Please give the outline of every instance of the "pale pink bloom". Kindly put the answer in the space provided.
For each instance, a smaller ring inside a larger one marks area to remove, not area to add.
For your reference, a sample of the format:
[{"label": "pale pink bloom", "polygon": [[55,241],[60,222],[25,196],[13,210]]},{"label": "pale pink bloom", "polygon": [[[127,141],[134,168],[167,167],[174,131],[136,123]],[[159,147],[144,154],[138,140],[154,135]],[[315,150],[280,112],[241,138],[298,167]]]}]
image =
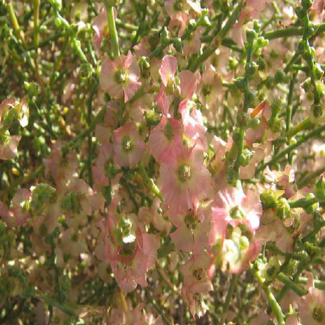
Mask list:
[{"label": "pale pink bloom", "polygon": [[261,225],[256,234],[255,239],[263,243],[266,243],[270,241],[275,242],[277,247],[284,253],[291,253],[293,249],[293,242],[295,233],[290,233],[288,228],[284,226],[281,220],[275,220],[270,223]]},{"label": "pale pink bloom", "polygon": [[9,132],[4,132],[4,133],[0,131],[0,160],[9,160],[14,158],[17,156],[18,150],[17,150],[21,137],[22,136],[14,135],[10,135]]},{"label": "pale pink bloom", "polygon": [[24,223],[30,216],[30,214],[28,210],[29,209],[29,205],[31,198],[31,194],[29,190],[22,188],[23,189],[18,189],[12,200],[12,210],[14,214],[16,220],[16,224],[19,225]]},{"label": "pale pink bloom", "polygon": [[14,213],[10,210],[6,204],[0,201],[0,218],[1,218],[3,222],[5,222],[8,228],[11,228],[15,226],[16,225],[16,221],[14,215]]},{"label": "pale pink bloom", "polygon": [[208,243],[210,228],[210,217],[206,216],[202,221],[197,214],[190,210],[187,214],[178,214],[171,217],[171,221],[177,228],[170,236],[175,245],[176,248],[187,252],[191,252],[191,251],[195,254],[202,252],[205,247],[207,247]]},{"label": "pale pink bloom", "polygon": [[196,89],[196,78],[194,73],[188,70],[184,70],[180,72],[178,76],[180,81],[181,98],[184,99],[191,99]]},{"label": "pale pink bloom", "polygon": [[272,318],[265,312],[267,311],[260,311],[259,314],[250,321],[250,325],[264,325],[268,323]]},{"label": "pale pink bloom", "polygon": [[58,141],[53,145],[51,154],[48,159],[43,158],[43,163],[48,171],[49,171],[51,176],[55,182],[57,187],[59,190],[65,188],[68,182],[76,173],[78,166],[79,166],[77,158],[74,152],[70,151],[64,156],[61,149],[65,142]]},{"label": "pale pink bloom", "polygon": [[285,325],[302,325],[298,320],[296,315],[293,314],[289,316],[286,320]]},{"label": "pale pink bloom", "polygon": [[151,132],[149,138],[148,144],[151,153],[155,159],[159,162],[167,162],[178,154],[182,150],[183,134],[183,129],[181,123],[177,120],[172,118],[168,118],[163,115],[160,122]]},{"label": "pale pink bloom", "polygon": [[212,170],[212,175],[214,179],[213,185],[216,190],[220,190],[227,187],[226,170],[226,166],[224,158],[225,158],[226,152],[230,150],[233,142],[232,137],[229,137],[227,142],[223,141],[221,138],[214,136],[211,141],[210,144],[213,146],[215,154],[215,158],[211,161],[210,166],[210,170]]},{"label": "pale pink bloom", "polygon": [[114,162],[122,167],[135,167],[140,161],[145,151],[145,144],[140,135],[134,122],[128,122],[114,131]]},{"label": "pale pink bloom", "polygon": [[106,224],[103,224],[103,237],[105,249],[102,255],[110,264],[120,287],[123,292],[129,292],[135,289],[137,285],[146,286],[146,272],[153,267],[156,259],[156,254],[159,244],[159,237],[146,233],[143,226],[138,223],[137,216],[133,214],[125,215],[124,213],[118,214],[114,211],[121,198],[115,197],[112,202],[107,219]]},{"label": "pale pink bloom", "polygon": [[203,163],[203,158],[202,153],[193,147],[192,149],[184,148],[182,152],[176,157],[165,163],[161,163],[160,168],[160,174],[163,185],[161,191],[169,207],[171,215],[174,215],[178,213],[185,213],[195,207],[201,199],[205,199],[211,190],[211,175]]},{"label": "pale pink bloom", "polygon": [[251,190],[247,190],[245,195],[242,189],[238,189],[233,187],[231,187],[224,190],[218,192],[215,198],[212,209],[213,214],[213,218],[217,220],[226,218],[225,219],[232,227],[236,227],[240,224],[245,224],[252,233],[255,234],[255,232],[258,228],[260,224],[260,220],[262,213],[262,206],[259,197],[258,193]]},{"label": "pale pink bloom", "polygon": [[150,55],[151,51],[151,46],[148,40],[148,38],[150,37],[146,36],[142,38],[139,44],[135,45],[133,49],[134,49],[135,54],[140,57],[144,56],[146,57]]},{"label": "pale pink bloom", "polygon": [[113,61],[105,59],[102,64],[102,68],[99,79],[101,88],[108,93],[113,98],[120,99],[124,93],[124,102],[128,102],[134,95],[137,90],[141,84],[139,80],[140,76],[140,69],[136,59],[133,56],[129,50],[128,56],[121,55]]},{"label": "pale pink bloom", "polygon": [[308,288],[308,294],[302,297],[297,301],[299,309],[299,315],[302,321],[302,324],[315,325],[325,325],[325,293],[321,290],[314,287],[313,275],[309,273],[308,276],[308,280],[307,284]]},{"label": "pale pink bloom", "polygon": [[208,272],[207,272],[211,262],[211,256],[205,252],[201,252],[200,254],[196,254],[192,255],[190,259],[183,265],[180,268],[184,278],[183,285],[189,289],[193,294],[198,293],[207,293],[213,290],[212,284],[208,276]]},{"label": "pale pink bloom", "polygon": [[212,108],[217,104],[217,100],[221,100],[224,92],[223,91],[220,77],[218,75],[211,67],[205,70],[200,78],[200,81],[198,87],[199,88],[198,95],[201,103],[208,109]]},{"label": "pale pink bloom", "polygon": [[193,0],[180,0],[182,1],[174,0],[167,0],[169,1],[165,1],[164,6],[166,11],[168,15],[171,19],[171,23],[175,25],[175,21],[179,23],[181,26],[180,30],[180,34],[182,34],[190,17],[190,15],[191,11],[192,11],[197,14],[201,14],[202,11],[201,8],[199,1]]},{"label": "pale pink bloom", "polygon": [[314,22],[321,23],[323,22],[324,15],[325,1],[325,0],[316,0],[313,4],[309,12],[309,16],[311,17]]},{"label": "pale pink bloom", "polygon": [[192,53],[198,53],[200,50],[201,46],[201,42],[200,37],[201,39],[202,33],[200,26],[195,32],[191,34],[189,38],[185,39],[183,42],[183,51],[186,56],[191,54]]},{"label": "pale pink bloom", "polygon": [[62,212],[66,217],[67,224],[71,227],[77,227],[80,225],[86,225],[88,221],[87,216],[92,214],[91,197],[94,193],[84,180],[77,178],[73,178],[68,185],[65,192],[60,204]]},{"label": "pale pink bloom", "polygon": [[249,268],[249,263],[257,258],[260,254],[262,245],[260,241],[256,241],[250,242],[248,238],[242,234],[242,232],[239,228],[235,228],[232,232],[229,239],[225,239],[222,247],[221,260],[221,269],[224,271],[228,271],[235,274],[241,273]]},{"label": "pale pink bloom", "polygon": [[206,128],[203,122],[203,117],[201,111],[196,108],[196,104],[192,101],[186,99],[181,102],[179,106],[179,110],[178,110],[182,117],[182,120],[185,138],[187,145],[191,147],[195,145],[202,150],[207,150],[208,146],[206,136],[205,137],[206,132]]},{"label": "pale pink bloom", "polygon": [[165,55],[162,61],[161,67],[159,71],[163,85],[166,87],[170,86],[171,84],[175,82],[175,77],[177,70],[178,66],[177,63],[177,59],[173,56],[169,55]]},{"label": "pale pink bloom", "polygon": [[169,220],[165,215],[164,211],[159,211],[160,209],[160,199],[156,197],[153,201],[153,202],[150,208],[143,206],[139,209],[139,220],[148,224],[152,224],[155,228],[156,229],[161,232],[169,233],[170,230],[172,226]]}]

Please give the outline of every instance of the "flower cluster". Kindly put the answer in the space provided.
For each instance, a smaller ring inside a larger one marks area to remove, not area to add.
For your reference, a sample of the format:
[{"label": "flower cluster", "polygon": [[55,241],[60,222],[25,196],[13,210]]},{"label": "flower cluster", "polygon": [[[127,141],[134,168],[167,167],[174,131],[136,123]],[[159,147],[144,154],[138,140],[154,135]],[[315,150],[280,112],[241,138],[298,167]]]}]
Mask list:
[{"label": "flower cluster", "polygon": [[46,3],[36,0],[32,4],[0,3],[0,12],[6,12],[0,32],[5,44],[0,46],[1,80],[8,80],[0,95],[0,323],[57,324],[97,324],[154,325],[191,324],[200,317],[200,324],[232,324],[325,325],[325,284],[323,277],[325,235],[324,102],[325,98],[324,69],[324,0],[283,1],[249,0],[238,1],[176,0],[80,2],[53,0]]}]

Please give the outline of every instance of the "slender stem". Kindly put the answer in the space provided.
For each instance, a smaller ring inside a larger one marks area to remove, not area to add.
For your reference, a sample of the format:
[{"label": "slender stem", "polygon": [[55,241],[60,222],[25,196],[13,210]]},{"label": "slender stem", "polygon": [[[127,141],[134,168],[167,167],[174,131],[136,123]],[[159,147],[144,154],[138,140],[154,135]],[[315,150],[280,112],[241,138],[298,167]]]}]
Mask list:
[{"label": "slender stem", "polygon": [[317,202],[317,199],[315,198],[304,198],[294,201],[288,201],[288,205],[289,204],[291,208],[304,208],[309,206]]},{"label": "slender stem", "polygon": [[265,286],[261,277],[258,271],[256,270],[254,273],[255,278],[263,289],[266,295],[271,306],[273,312],[276,317],[277,320],[279,325],[285,325],[284,317],[280,306],[277,301],[272,292],[269,286]]},{"label": "slender stem", "polygon": [[11,1],[8,5],[8,10],[11,21],[13,25],[13,27],[22,43],[24,48],[26,48],[26,46],[23,32],[20,29],[20,27],[14,10],[12,2]]},{"label": "slender stem", "polygon": [[149,189],[162,201],[164,201],[164,199],[158,187],[154,182],[148,175],[144,167],[143,162],[140,162],[139,165],[139,172],[142,178],[142,180],[145,186]]},{"label": "slender stem", "polygon": [[34,0],[34,47],[36,51],[36,53],[39,45],[39,14],[40,4],[40,0]]},{"label": "slender stem", "polygon": [[[266,32],[265,32],[263,36],[267,39],[270,40],[285,37],[298,36],[302,36],[304,32],[304,28],[302,27],[288,27],[283,29]],[[325,31],[325,23],[322,23],[317,25],[316,24],[317,28],[316,35],[321,33]]]},{"label": "slender stem", "polygon": [[301,287],[297,284],[289,279],[284,273],[281,272],[277,275],[277,279],[288,287],[293,291],[299,295],[299,296],[303,296],[307,294],[308,292],[308,291]]},{"label": "slender stem", "polygon": [[156,302],[151,296],[151,294],[148,289],[145,289],[146,294],[147,292],[148,299],[149,301],[161,316],[166,325],[172,325],[172,324],[165,314],[165,312],[163,310]]},{"label": "slender stem", "polygon": [[313,125],[313,124],[308,117],[297,125],[292,128],[287,132],[285,136],[288,138],[290,138],[297,134],[299,132],[306,129],[311,126]]},{"label": "slender stem", "polygon": [[257,173],[261,172],[266,166],[274,164],[276,162],[293,150],[308,140],[314,137],[319,136],[321,132],[325,131],[325,125],[324,125],[306,135],[303,135],[296,143],[289,146],[282,151],[276,155],[268,162],[263,164],[257,169]]},{"label": "slender stem", "polygon": [[231,280],[226,299],[225,303],[223,307],[223,315],[220,321],[219,325],[223,325],[224,324],[228,313],[229,307],[233,294],[235,287],[235,286],[237,279],[237,275],[233,274]]},{"label": "slender stem", "polygon": [[314,178],[318,176],[324,172],[325,172],[325,167],[323,167],[309,174],[300,180],[299,180],[297,184],[300,188],[308,184],[309,181]]},{"label": "slender stem", "polygon": [[112,7],[109,0],[105,0],[105,4],[107,13],[108,24],[111,40],[112,49],[113,59],[114,59],[119,56],[120,56],[119,42],[118,38],[118,34],[116,28],[113,5]]},{"label": "slender stem", "polygon": [[206,48],[196,61],[195,60],[189,68],[192,72],[195,72],[201,64],[207,60],[216,50],[221,44],[223,39],[231,28],[235,23],[239,16],[240,15],[243,4],[241,1],[236,7],[229,18],[226,24],[215,37],[215,38],[211,40],[213,44],[206,47]]},{"label": "slender stem", "polygon": [[[314,284],[316,288],[321,290],[325,290],[325,283],[324,281],[314,280]],[[299,285],[300,284],[305,284],[303,285],[307,284],[308,279],[304,277],[300,277],[298,280]]]}]

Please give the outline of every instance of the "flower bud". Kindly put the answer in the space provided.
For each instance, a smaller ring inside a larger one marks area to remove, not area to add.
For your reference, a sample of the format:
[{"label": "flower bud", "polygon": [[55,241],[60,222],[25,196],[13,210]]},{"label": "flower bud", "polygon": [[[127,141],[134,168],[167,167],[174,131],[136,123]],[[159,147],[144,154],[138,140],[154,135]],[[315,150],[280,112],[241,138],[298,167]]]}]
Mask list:
[{"label": "flower bud", "polygon": [[257,33],[252,29],[247,29],[246,32],[247,41],[248,43],[252,43],[257,37]]},{"label": "flower bud", "polygon": [[316,197],[319,201],[325,200],[325,181],[324,176],[321,176],[319,180],[316,183],[314,187],[315,198]]},{"label": "flower bud", "polygon": [[253,156],[253,152],[246,148],[242,151],[240,158],[240,165],[245,167],[246,166],[248,165],[251,160]]},{"label": "flower bud", "polygon": [[234,82],[235,86],[242,92],[243,92],[247,89],[248,83],[247,79],[242,77],[239,77],[234,80]]},{"label": "flower bud", "polygon": [[284,219],[290,216],[290,206],[288,202],[285,198],[282,198],[277,202],[276,207],[276,216],[282,219]]},{"label": "flower bud", "polygon": [[272,208],[276,207],[277,201],[277,199],[274,192],[270,189],[266,189],[268,190],[265,190],[261,193],[260,198],[263,208],[264,209]]},{"label": "flower bud", "polygon": [[[305,210],[308,214],[312,214],[316,212],[319,208],[319,203],[317,202],[314,203],[306,207]],[[309,193],[306,195],[306,199],[316,198],[315,197],[315,195],[313,193]]]}]

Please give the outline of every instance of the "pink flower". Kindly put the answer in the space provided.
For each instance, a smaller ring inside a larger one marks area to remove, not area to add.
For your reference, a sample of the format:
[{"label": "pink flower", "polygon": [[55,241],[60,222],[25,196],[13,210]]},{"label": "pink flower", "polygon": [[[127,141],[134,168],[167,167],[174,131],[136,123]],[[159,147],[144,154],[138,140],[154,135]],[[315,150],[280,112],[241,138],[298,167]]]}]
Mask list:
[{"label": "pink flower", "polygon": [[252,233],[255,234],[256,228],[257,230],[260,224],[260,220],[262,213],[262,206],[259,199],[259,195],[255,192],[249,189],[245,194],[242,189],[232,187],[218,192],[215,198],[212,209],[213,213],[213,216],[216,220],[225,218],[226,221],[234,227],[236,227],[240,224],[245,224]]},{"label": "pink flower", "polygon": [[99,79],[101,88],[105,91],[108,92],[111,97],[118,99],[124,94],[124,102],[128,102],[134,95],[137,90],[141,84],[139,80],[140,76],[140,71],[139,66],[136,60],[129,51],[128,56],[122,55],[120,56],[113,61],[106,59],[103,61],[102,68]]},{"label": "pink flower", "polygon": [[190,311],[193,316],[197,315],[200,317],[204,315],[207,309],[206,305],[202,299],[202,295],[207,293],[213,290],[213,287],[208,275],[208,269],[210,265],[211,259],[208,253],[204,252],[197,255],[193,255],[180,269],[183,274],[184,278],[184,284],[182,289],[182,293],[185,300],[190,306]]},{"label": "pink flower", "polygon": [[308,274],[308,295],[301,297],[298,301],[299,311],[299,315],[302,321],[302,324],[315,325],[325,325],[325,293],[321,290],[314,287],[313,278],[312,274]]},{"label": "pink flower", "polygon": [[182,121],[183,125],[185,138],[188,146],[190,147],[195,145],[202,150],[207,150],[207,140],[205,135],[206,133],[206,128],[203,123],[203,117],[201,111],[196,109],[196,105],[193,101],[185,99],[180,104],[178,110],[182,117]]},{"label": "pink flower", "polygon": [[203,163],[203,154],[194,148],[190,149],[184,147],[181,153],[176,157],[165,163],[161,163],[160,168],[160,174],[163,185],[161,191],[169,207],[171,215],[174,215],[178,213],[185,213],[195,207],[201,199],[204,199],[208,196],[211,189],[211,175]]},{"label": "pink flower", "polygon": [[190,289],[192,293],[206,293],[213,290],[212,284],[208,276],[208,269],[211,262],[211,258],[209,254],[205,252],[198,254],[194,254],[185,264],[180,267],[180,269],[183,275],[184,279],[183,285],[189,289]]},{"label": "pink flower", "polygon": [[196,254],[203,251],[204,248],[208,245],[208,241],[210,229],[210,219],[207,215],[204,220],[200,220],[199,216],[192,211],[190,211],[186,214],[171,216],[171,221],[177,228],[170,236],[175,245],[177,249]]},{"label": "pink flower", "polygon": [[168,162],[171,158],[176,156],[180,151],[182,151],[183,131],[181,123],[177,119],[169,118],[162,116],[160,123],[153,129],[149,137],[148,145],[151,153],[155,159],[159,162]]},{"label": "pink flower", "polygon": [[114,131],[114,162],[122,167],[135,167],[140,161],[145,151],[145,144],[138,132],[138,131],[134,122],[129,122]]},{"label": "pink flower", "polygon": [[216,99],[221,100],[223,95],[223,91],[221,82],[220,78],[217,73],[213,71],[211,67],[208,68],[210,69],[205,70],[202,75],[200,79],[200,82],[198,86],[199,89],[198,94],[200,101],[207,109],[211,109],[215,106],[217,102]]},{"label": "pink flower", "polygon": [[129,292],[135,289],[137,285],[146,286],[146,272],[153,267],[156,259],[156,254],[159,244],[159,237],[146,233],[143,226],[139,224],[137,216],[133,214],[116,213],[116,208],[121,198],[115,196],[110,207],[106,223],[103,228],[104,254],[101,254],[110,264],[115,275],[117,281],[122,291]]}]

